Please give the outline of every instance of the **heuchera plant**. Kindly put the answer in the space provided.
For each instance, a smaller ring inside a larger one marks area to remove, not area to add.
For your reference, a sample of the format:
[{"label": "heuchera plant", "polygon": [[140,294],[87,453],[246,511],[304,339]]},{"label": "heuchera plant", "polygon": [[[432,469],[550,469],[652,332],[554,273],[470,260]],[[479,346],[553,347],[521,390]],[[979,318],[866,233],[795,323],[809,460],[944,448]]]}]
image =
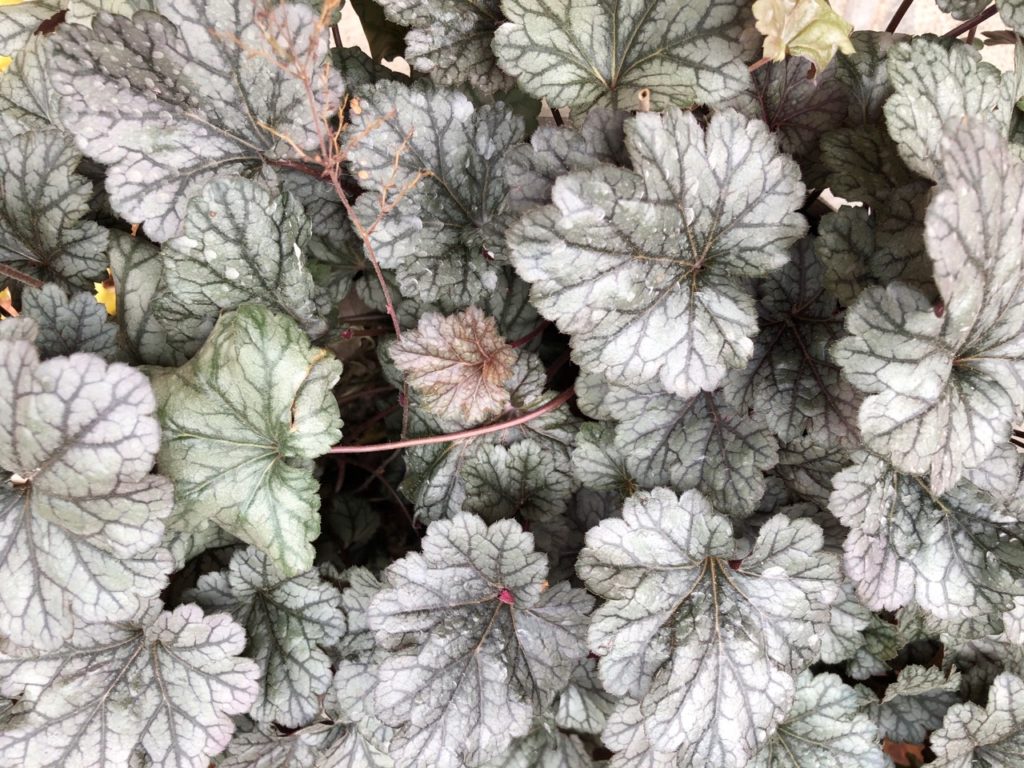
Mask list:
[{"label": "heuchera plant", "polygon": [[[3,0],[0,19],[0,497],[0,768],[833,768],[1024,767],[1024,456],[1012,443],[1024,411],[1024,6],[1020,0],[940,2],[956,19],[944,37],[896,35],[907,0],[885,32],[855,32],[822,0],[385,0],[353,0],[372,53],[341,46],[339,0]],[[1016,69],[1004,73],[982,60],[974,27],[998,11],[1008,28],[988,41],[1016,46]],[[402,53],[411,77],[382,65]]]}]

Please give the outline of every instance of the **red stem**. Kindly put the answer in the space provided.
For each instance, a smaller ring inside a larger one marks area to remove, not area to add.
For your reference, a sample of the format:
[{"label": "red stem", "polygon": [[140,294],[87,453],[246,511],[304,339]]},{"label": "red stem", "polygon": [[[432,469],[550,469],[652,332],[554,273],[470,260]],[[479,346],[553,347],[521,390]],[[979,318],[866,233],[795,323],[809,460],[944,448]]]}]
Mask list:
[{"label": "red stem", "polygon": [[886,28],[885,31],[889,33],[895,33],[899,25],[912,5],[913,0],[903,0],[903,1],[894,14]]},{"label": "red stem", "polygon": [[546,328],[551,324],[551,321],[544,320],[532,330],[524,336],[509,343],[509,346],[515,348],[523,346],[527,344],[539,335],[543,333]]},{"label": "red stem", "polygon": [[454,433],[415,438],[383,444],[335,446],[328,452],[334,454],[367,453],[382,452],[472,438],[522,425],[556,409],[568,401],[574,394],[574,387],[570,386],[544,405],[510,420]]},{"label": "red stem", "polygon": [[944,38],[955,38],[964,33],[973,29],[997,13],[997,7],[993,5],[977,16],[964,22],[943,35]]},{"label": "red stem", "polygon": [[31,287],[36,288],[42,288],[44,284],[42,281],[6,264],[0,263],[0,275],[6,276]]}]

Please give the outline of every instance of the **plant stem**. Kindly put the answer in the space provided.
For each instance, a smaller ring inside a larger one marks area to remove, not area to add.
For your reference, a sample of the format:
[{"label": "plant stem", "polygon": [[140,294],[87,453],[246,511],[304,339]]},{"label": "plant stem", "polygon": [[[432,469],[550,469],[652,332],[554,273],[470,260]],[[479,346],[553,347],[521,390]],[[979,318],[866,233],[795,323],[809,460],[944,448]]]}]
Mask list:
[{"label": "plant stem", "polygon": [[993,5],[975,17],[964,22],[943,35],[944,38],[955,38],[964,33],[973,29],[997,13],[997,8]]},{"label": "plant stem", "polygon": [[527,344],[539,335],[543,333],[546,328],[551,324],[551,321],[543,320],[537,326],[524,336],[513,341],[509,342],[509,346],[515,348],[523,346]]},{"label": "plant stem", "polygon": [[34,288],[42,288],[44,284],[43,281],[37,279],[17,269],[6,264],[0,263],[0,274]]},{"label": "plant stem", "polygon": [[328,452],[333,454],[372,453],[468,439],[522,425],[556,409],[565,403],[575,394],[574,387],[570,386],[544,405],[508,421],[474,428],[454,433],[415,438],[389,443],[370,445],[361,445],[335,446]]},{"label": "plant stem", "polygon": [[886,32],[891,33],[895,33],[899,25],[912,5],[913,0],[903,0],[885,29]]},{"label": "plant stem", "polygon": [[752,64],[748,66],[748,70],[751,74],[767,64],[772,60],[767,57],[763,57],[757,61]]}]

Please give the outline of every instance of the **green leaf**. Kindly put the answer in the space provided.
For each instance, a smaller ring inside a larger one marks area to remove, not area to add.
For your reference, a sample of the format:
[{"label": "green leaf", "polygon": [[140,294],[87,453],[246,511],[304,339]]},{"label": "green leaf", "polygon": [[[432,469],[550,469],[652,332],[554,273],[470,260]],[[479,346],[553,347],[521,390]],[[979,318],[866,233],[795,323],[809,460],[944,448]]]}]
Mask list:
[{"label": "green leaf", "polygon": [[824,215],[819,223],[818,236],[814,241],[815,253],[824,266],[823,285],[843,305],[850,306],[865,287],[899,281],[908,284],[927,294],[934,292],[932,265],[925,248],[923,233],[923,222],[926,199],[915,193],[908,199],[902,195],[892,195],[885,203],[884,209],[870,211],[861,207],[842,206],[838,211]]},{"label": "green leaf", "polygon": [[879,736],[901,743],[923,743],[929,734],[940,726],[948,708],[960,700],[957,691],[960,682],[959,675],[955,670],[948,676],[939,668],[910,665],[901,669],[895,682],[888,685],[881,703],[872,706],[872,715],[879,725]]},{"label": "green leaf", "polygon": [[319,534],[319,487],[312,475],[312,460],[325,453],[341,436],[338,408],[331,391],[341,372],[341,365],[324,350],[311,347],[303,331],[291,320],[258,305],[246,305],[222,316],[200,351],[186,365],[154,377],[163,434],[158,462],[161,470],[175,481],[176,508],[172,526],[181,529],[215,524],[265,552],[286,577],[310,569],[314,553],[310,542]]},{"label": "green leaf", "polygon": [[170,555],[161,548],[165,520],[172,510],[172,488],[167,479],[150,474],[160,439],[153,394],[144,375],[128,367],[83,353],[39,363],[38,353],[29,341],[0,339],[0,425],[0,583],[0,636],[17,646],[51,651],[70,638],[75,623],[128,620],[166,585],[166,575],[171,569]]},{"label": "green leaf", "polygon": [[844,124],[848,107],[847,92],[837,77],[837,68],[834,64],[816,73],[808,59],[791,58],[761,67],[753,75],[752,88],[736,100],[736,107],[748,115],[763,120],[778,137],[780,149],[798,158],[814,157],[820,136]]},{"label": "green leaf", "polygon": [[[296,150],[319,152],[316,121],[301,81],[287,72],[289,56],[305,67],[315,89],[322,89],[319,59],[326,51],[326,42],[308,34],[317,24],[318,14],[306,5],[276,5],[265,13],[265,3],[248,0],[158,0],[159,15],[144,12],[131,19],[116,15],[98,16],[90,28],[65,23],[54,35],[49,79],[61,98],[61,118],[87,156],[108,166],[106,182],[113,211],[130,222],[143,222],[146,234],[158,243],[176,235],[189,199],[201,184],[215,177],[258,170],[264,163],[293,156]],[[335,81],[329,89],[337,95],[342,89]],[[316,108],[329,114],[330,103]]]},{"label": "green leaf", "polygon": [[15,55],[9,67],[0,79],[0,130],[7,138],[32,130],[45,130],[56,125],[58,98],[50,86],[47,78],[49,51],[49,38],[39,36],[31,39],[26,46]]},{"label": "green leaf", "polygon": [[938,768],[1010,768],[1024,759],[1024,730],[1019,726],[1024,717],[1024,681],[1015,675],[1001,674],[993,681],[985,709],[973,703],[956,704],[947,712],[942,727],[932,735],[930,744],[938,759],[932,763]]},{"label": "green leaf", "polygon": [[729,368],[744,367],[751,356],[757,326],[748,279],[763,275],[787,262],[788,247],[805,232],[805,221],[794,211],[801,206],[804,190],[796,164],[780,152],[765,125],[729,110],[715,114],[705,132],[692,114],[671,107],[664,115],[640,114],[626,124],[626,143],[635,172],[609,166],[561,177],[554,186],[554,204],[526,214],[509,232],[513,263],[522,277],[532,284],[531,299],[539,311],[572,336],[573,358],[583,369],[628,384],[658,381],[667,390],[685,398],[718,387]]},{"label": "green leaf", "polygon": [[784,268],[764,279],[759,290],[760,333],[757,338],[753,355],[746,369],[726,379],[724,394],[739,414],[749,409],[757,413],[782,442],[791,442],[805,435],[812,436],[819,444],[858,445],[857,414],[860,399],[854,389],[842,379],[839,368],[830,357],[829,348],[842,334],[843,328],[839,305],[824,290],[824,267],[814,254],[811,241],[804,241],[793,250],[793,258]]},{"label": "green leaf", "polygon": [[253,661],[239,657],[246,641],[242,629],[225,615],[205,616],[199,607],[189,604],[161,614],[159,601],[135,621],[83,625],[67,645],[51,652],[12,657],[0,654],[0,671],[5,691],[23,695],[33,706],[12,720],[0,734],[0,762],[32,768],[84,768],[143,764],[132,760],[133,751],[143,751],[155,768],[207,768],[211,756],[223,751],[235,729],[230,716],[246,712],[256,697],[258,671]]},{"label": "green leaf", "polygon": [[633,718],[632,730],[656,752],[680,765],[707,764],[731,768],[744,767],[791,708],[795,692],[795,674],[816,656],[816,627],[828,621],[828,610],[822,601],[840,576],[838,560],[821,552],[821,530],[809,521],[777,516],[766,522],[748,555],[733,539],[732,526],[695,490],[678,497],[666,488],[638,494],[625,501],[622,520],[607,520],[587,532],[587,545],[577,561],[577,571],[589,589],[607,601],[594,612],[589,634],[590,649],[599,655],[600,678],[608,693],[639,698],[639,711],[630,716],[630,699],[622,701],[606,728],[605,739],[614,750],[624,735],[608,740],[626,716]]},{"label": "green leaf", "polygon": [[1024,552],[1020,539],[1023,532],[1021,520],[1011,514],[1007,506],[965,479],[944,495],[935,495],[922,478],[904,475],[879,458],[861,455],[852,466],[836,475],[829,506],[834,515],[851,530],[844,547],[846,572],[857,585],[860,598],[873,610],[895,610],[913,601],[934,616],[949,619],[972,617],[1001,609],[1022,591]]},{"label": "green leaf", "polygon": [[949,122],[966,118],[986,124],[1006,136],[1015,100],[1008,85],[994,66],[981,61],[980,55],[968,45],[931,38],[917,38],[894,46],[887,56],[889,74],[895,92],[885,104],[884,111],[887,127],[909,168],[926,177],[941,181],[944,167],[948,169],[941,146],[944,129]]},{"label": "green leaf", "polygon": [[107,255],[115,285],[118,304],[119,343],[129,361],[138,364],[176,366],[185,363],[189,356],[186,346],[190,339],[181,339],[169,333],[156,317],[154,311],[154,300],[162,284],[163,266],[159,249],[144,239],[133,238],[123,232],[111,231]]},{"label": "green leaf", "polygon": [[508,152],[505,167],[506,180],[509,188],[509,206],[517,212],[524,212],[534,207],[550,203],[552,189],[556,180],[569,172],[589,170],[600,166],[605,163],[626,165],[628,161],[624,145],[623,128],[626,112],[607,109],[593,109],[588,112],[578,128],[542,126],[532,133],[529,144],[518,144]]},{"label": "green leaf", "polygon": [[672,486],[677,492],[696,488],[726,514],[743,518],[753,511],[765,490],[764,472],[777,463],[777,442],[765,424],[758,416],[736,411],[725,402],[720,394],[700,393],[690,399],[682,399],[661,390],[652,384],[633,386],[604,383],[596,377],[586,377],[577,383],[580,409],[591,417],[615,422],[614,446],[622,457],[625,469],[639,487]]},{"label": "green leaf", "polygon": [[885,768],[890,764],[880,748],[877,728],[862,711],[860,696],[836,675],[827,673],[816,675],[804,671],[797,678],[793,704],[787,715],[750,764],[750,768],[842,768],[847,765],[862,768]]},{"label": "green leaf", "polygon": [[995,130],[973,121],[948,135],[943,142],[944,186],[932,199],[926,218],[926,240],[944,307],[936,313],[926,296],[900,283],[864,291],[846,316],[850,335],[835,346],[832,354],[853,386],[869,395],[861,406],[859,423],[866,445],[908,473],[929,473],[932,491],[940,495],[952,487],[968,468],[977,467],[1010,435],[1010,425],[1024,406],[1024,207],[1024,169]]},{"label": "green leaf", "polygon": [[275,722],[292,729],[311,723],[320,711],[320,697],[327,691],[331,679],[330,660],[320,647],[336,643],[346,629],[341,607],[341,594],[334,586],[322,581],[315,569],[286,579],[264,554],[250,547],[233,555],[228,569],[201,576],[195,589],[186,594],[185,599],[198,604],[205,610],[229,613],[246,630],[246,655],[256,661],[260,671],[260,691],[249,713],[253,719],[263,723]]},{"label": "green leaf", "polygon": [[586,654],[584,635],[592,597],[563,583],[548,587],[546,557],[533,551],[533,537],[511,520],[488,525],[474,515],[460,514],[451,520],[432,523],[422,543],[423,552],[408,554],[388,567],[385,588],[372,599],[369,620],[378,642],[392,652],[381,666],[374,696],[378,717],[398,728],[390,751],[398,766],[479,763],[501,755],[513,738],[527,734],[534,713],[567,683],[574,664]]},{"label": "green leaf", "polygon": [[[862,202],[877,211],[890,205],[890,198],[909,199],[915,195],[925,199],[931,186],[910,170],[900,157],[897,146],[881,125],[872,125],[833,130],[821,140],[822,161],[829,172],[828,183],[834,194],[847,200]],[[892,215],[891,211],[885,211],[886,215]]]},{"label": "green leaf", "polygon": [[849,55],[841,54],[836,57],[836,77],[843,83],[848,95],[848,125],[853,126],[881,123],[883,119],[882,109],[892,91],[887,68],[887,56],[896,39],[891,33],[871,31],[857,31],[850,37],[857,51]]},{"label": "green leaf", "polygon": [[573,489],[573,478],[564,463],[564,453],[557,452],[544,442],[526,439],[507,447],[500,445],[483,445],[463,464],[462,473],[466,496],[462,509],[478,514],[487,521],[510,518],[536,522],[558,519],[565,510]]},{"label": "green leaf", "polygon": [[370,236],[381,266],[394,270],[402,295],[424,301],[439,302],[453,309],[467,307],[497,285],[498,263],[504,256],[505,199],[507,194],[503,168],[506,151],[523,139],[523,123],[503,103],[475,108],[464,94],[419,83],[410,87],[394,82],[381,82],[360,92],[358,112],[352,115],[351,132],[360,138],[348,154],[356,176],[369,192],[358,199],[357,214],[367,228],[380,217]]},{"label": "green leaf", "polygon": [[118,326],[107,321],[107,309],[90,293],[78,293],[69,298],[62,289],[54,284],[48,284],[39,289],[27,288],[22,294],[22,316],[32,318],[37,324],[39,331],[36,345],[44,358],[83,352],[95,354],[108,361],[113,360],[117,352],[116,335]]},{"label": "green leaf", "polygon": [[649,89],[652,108],[662,109],[668,105],[721,104],[745,89],[749,82],[741,36],[748,18],[747,3],[738,1],[631,0],[625,3],[588,3],[583,0],[504,0],[501,7],[509,21],[495,32],[494,47],[501,68],[516,78],[520,87],[556,108],[569,107],[578,114],[600,105],[623,110],[637,107],[639,90]]},{"label": "green leaf", "polygon": [[446,86],[468,85],[482,94],[489,95],[512,88],[514,81],[498,67],[490,45],[494,32],[504,20],[498,0],[485,0],[469,3],[450,0],[390,0],[383,5],[387,18],[410,30],[405,37],[404,57],[413,69],[428,74],[434,82]]},{"label": "green leaf", "polygon": [[[588,422],[581,425],[572,454],[572,468],[574,478],[583,486],[594,491],[613,492],[623,496],[631,495],[636,489],[634,480],[627,466],[626,453],[615,444],[615,424],[611,422]],[[580,404],[581,410],[587,410],[582,398]],[[585,392],[581,387],[581,398],[585,397]]]},{"label": "green leaf", "polygon": [[257,302],[296,321],[312,338],[323,334],[328,328],[315,307],[313,279],[307,267],[304,250],[310,234],[310,224],[298,200],[242,178],[216,179],[200,187],[189,201],[180,234],[163,244],[161,256],[163,262],[162,283],[152,304],[153,315],[171,338],[171,346],[191,356],[208,336],[219,315],[247,302]]},{"label": "green leaf", "polygon": [[104,254],[107,244],[108,232],[94,222],[86,220],[93,191],[92,183],[75,172],[81,157],[67,137],[55,131],[32,131],[4,141],[0,147],[0,174],[3,194],[0,203],[0,261],[46,281],[56,281],[66,287],[91,290],[93,281],[103,279],[107,265]]},{"label": "green leaf", "polygon": [[353,9],[359,18],[361,27],[367,38],[372,60],[378,62],[395,58],[404,54],[405,50],[404,37],[407,30],[403,27],[390,21],[386,17],[385,9],[378,3],[373,0],[349,0]]}]

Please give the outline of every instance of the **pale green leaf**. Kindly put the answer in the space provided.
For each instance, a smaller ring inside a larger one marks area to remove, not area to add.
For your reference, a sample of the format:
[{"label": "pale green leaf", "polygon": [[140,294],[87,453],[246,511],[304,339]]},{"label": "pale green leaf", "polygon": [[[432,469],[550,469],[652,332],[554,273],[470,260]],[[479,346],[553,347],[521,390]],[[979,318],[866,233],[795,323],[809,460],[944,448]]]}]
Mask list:
[{"label": "pale green leaf", "polygon": [[310,543],[320,531],[318,486],[312,475],[312,461],[340,440],[340,417],[331,389],[340,375],[341,365],[324,350],[311,347],[305,335],[292,320],[257,305],[245,305],[222,316],[200,351],[185,366],[159,374],[154,380],[163,434],[158,462],[161,470],[175,481],[176,509],[172,525],[180,529],[215,524],[265,552],[286,577],[297,574],[311,567],[314,551]]}]

